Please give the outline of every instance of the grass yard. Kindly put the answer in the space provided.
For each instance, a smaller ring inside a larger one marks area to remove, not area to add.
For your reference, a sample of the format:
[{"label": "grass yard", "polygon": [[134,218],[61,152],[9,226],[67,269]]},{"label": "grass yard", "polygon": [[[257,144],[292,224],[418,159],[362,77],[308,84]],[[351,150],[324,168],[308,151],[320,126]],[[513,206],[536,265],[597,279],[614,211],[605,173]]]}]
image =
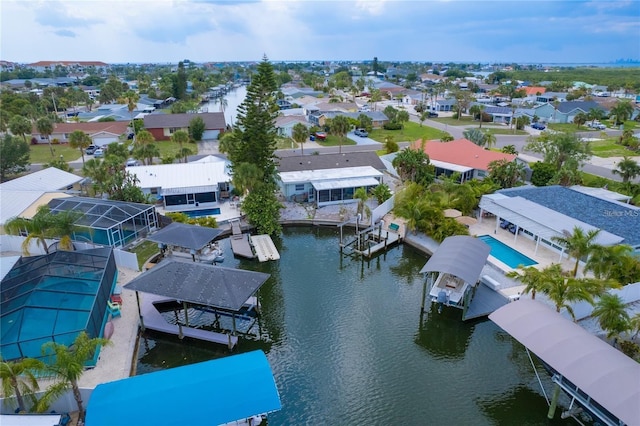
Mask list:
[{"label": "grass yard", "polygon": [[[492,134],[497,135],[528,135],[528,132],[521,130],[505,128],[499,128],[487,127],[486,130],[487,131]],[[481,129],[485,131],[485,128]]]},{"label": "grass yard", "polygon": [[325,140],[316,139],[316,141],[319,145],[324,147],[337,146],[344,145],[342,146],[351,145],[357,145],[357,143],[346,137],[341,138],[334,135],[328,134]]},{"label": "grass yard", "polygon": [[369,134],[369,138],[370,138],[384,144],[386,137],[392,137],[395,142],[402,142],[407,141],[412,142],[419,139],[432,140],[441,140],[439,139],[447,133],[443,131],[423,125],[422,128],[418,123],[410,122],[404,123],[404,129],[400,130],[373,129]]},{"label": "grass yard", "polygon": [[[74,161],[80,158],[81,156],[79,149],[72,148],[67,144],[52,144],[54,152],[53,158],[48,144],[39,144],[37,145],[30,145],[30,162],[33,164],[44,163],[48,163],[55,159],[59,159],[60,155],[62,155],[65,162]],[[85,156],[85,160],[92,157],[85,155]]]},{"label": "grass yard", "polygon": [[140,270],[144,270],[144,265],[147,260],[155,254],[159,252],[158,244],[150,241],[145,241],[128,251],[136,254],[138,259]]},{"label": "grass yard", "polygon": [[604,158],[613,157],[633,156],[638,155],[638,153],[630,150],[623,146],[615,143],[615,139],[608,139],[604,140],[596,141],[591,141],[590,144],[593,155]]},{"label": "grass yard", "polygon": [[[175,158],[176,154],[180,151],[180,146],[176,143],[168,140],[166,141],[156,141],[154,144],[159,148],[160,152],[160,158],[164,157],[171,156]],[[193,143],[188,143],[183,146],[189,148],[192,152],[195,156],[198,152],[197,144]]]},{"label": "grass yard", "polygon": [[468,126],[473,124],[477,124],[471,116],[467,116],[463,115],[459,120],[456,118],[450,117],[446,117],[432,118],[431,120],[444,124],[455,126]]}]

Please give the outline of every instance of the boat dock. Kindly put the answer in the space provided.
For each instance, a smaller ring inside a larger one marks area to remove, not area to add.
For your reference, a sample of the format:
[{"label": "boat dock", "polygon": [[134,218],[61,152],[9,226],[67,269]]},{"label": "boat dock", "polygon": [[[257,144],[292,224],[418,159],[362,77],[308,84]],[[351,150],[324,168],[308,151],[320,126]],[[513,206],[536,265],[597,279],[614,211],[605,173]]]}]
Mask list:
[{"label": "boat dock", "polygon": [[251,246],[249,234],[242,233],[239,219],[230,221],[231,226],[232,234],[230,238],[231,246],[234,255],[251,259],[255,258],[255,255]]},{"label": "boat dock", "polygon": [[254,249],[259,261],[262,262],[270,260],[279,260],[280,256],[278,251],[269,235],[258,235],[256,236],[250,236],[249,240]]},{"label": "boat dock", "polygon": [[376,253],[380,251],[386,250],[388,246],[400,241],[401,238],[399,233],[390,231],[389,229],[384,229],[381,222],[362,230],[357,230],[355,238],[349,242],[343,243],[343,226],[351,223],[351,221],[347,221],[337,225],[340,229],[340,248],[341,252],[346,249],[350,252],[355,253],[370,258]]},{"label": "boat dock", "polygon": [[179,336],[180,338],[187,337],[216,343],[225,345],[231,350],[238,344],[238,337],[230,334],[203,330],[184,326],[177,324],[168,323],[156,308],[153,303],[170,301],[172,300],[156,296],[148,293],[144,295],[141,306],[141,315],[144,328],[165,333]]},{"label": "boat dock", "polygon": [[462,320],[465,321],[487,316],[495,311],[499,308],[509,303],[509,299],[503,295],[501,293],[490,288],[481,281],[476,286],[474,295],[463,312]]}]

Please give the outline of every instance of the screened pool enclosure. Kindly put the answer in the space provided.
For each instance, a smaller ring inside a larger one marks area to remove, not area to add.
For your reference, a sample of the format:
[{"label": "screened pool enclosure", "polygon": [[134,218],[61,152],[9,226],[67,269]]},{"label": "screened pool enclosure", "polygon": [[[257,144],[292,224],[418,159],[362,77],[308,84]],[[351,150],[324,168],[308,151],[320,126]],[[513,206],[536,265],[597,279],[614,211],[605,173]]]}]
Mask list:
[{"label": "screened pool enclosure", "polygon": [[67,198],[55,199],[48,204],[53,213],[68,211],[82,212],[82,216],[74,223],[79,229],[72,234],[72,240],[116,247],[121,247],[139,238],[145,237],[149,232],[157,227],[157,216],[153,205],[79,197],[71,197]]},{"label": "screened pool enclosure", "polygon": [[77,251],[58,251],[45,255],[20,258],[0,283],[0,351],[3,360],[13,360],[25,357],[42,358],[41,345],[52,341],[70,346],[80,332],[86,331],[90,338],[101,336],[107,317],[106,312],[107,304],[117,278],[117,272],[112,247],[106,247]]}]

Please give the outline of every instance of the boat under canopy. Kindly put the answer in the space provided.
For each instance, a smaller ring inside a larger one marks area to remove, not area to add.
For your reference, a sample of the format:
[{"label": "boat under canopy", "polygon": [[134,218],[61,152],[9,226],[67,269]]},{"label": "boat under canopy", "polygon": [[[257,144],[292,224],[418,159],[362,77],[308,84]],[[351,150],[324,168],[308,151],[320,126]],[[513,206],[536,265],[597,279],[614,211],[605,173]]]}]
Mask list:
[{"label": "boat under canopy", "polygon": [[618,424],[636,425],[640,419],[640,365],[630,358],[570,320],[565,318],[550,307],[538,301],[527,299],[522,299],[502,307],[491,314],[489,318],[535,354],[553,370],[553,381],[580,404],[606,424],[611,425]]}]

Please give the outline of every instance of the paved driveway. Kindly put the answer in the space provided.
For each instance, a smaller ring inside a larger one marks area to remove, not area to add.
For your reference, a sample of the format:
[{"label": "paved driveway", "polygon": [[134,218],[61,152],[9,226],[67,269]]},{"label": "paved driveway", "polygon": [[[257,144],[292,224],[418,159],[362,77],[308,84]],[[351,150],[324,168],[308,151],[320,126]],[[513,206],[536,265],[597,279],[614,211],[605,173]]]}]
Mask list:
[{"label": "paved driveway", "polygon": [[349,132],[346,136],[351,140],[355,141],[358,145],[381,145],[380,143],[368,137],[364,137],[356,136],[353,132]]}]

